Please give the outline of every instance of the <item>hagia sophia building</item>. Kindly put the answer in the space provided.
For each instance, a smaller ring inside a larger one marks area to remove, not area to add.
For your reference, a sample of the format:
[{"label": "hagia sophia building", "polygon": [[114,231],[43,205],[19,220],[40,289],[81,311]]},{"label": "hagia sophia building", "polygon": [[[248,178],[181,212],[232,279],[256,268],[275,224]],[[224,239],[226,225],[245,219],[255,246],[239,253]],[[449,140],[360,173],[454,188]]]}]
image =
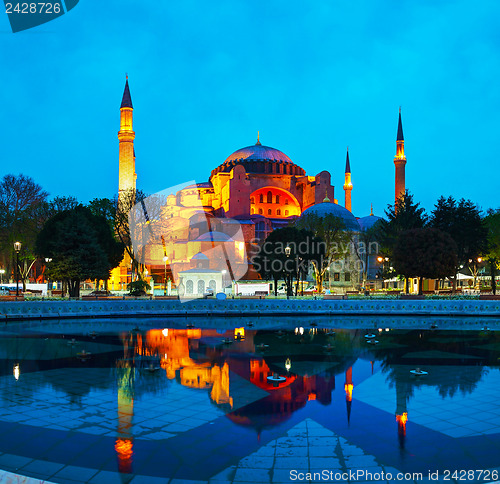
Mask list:
[{"label": "hagia sophia building", "polygon": [[[208,181],[182,188],[174,195],[169,195],[161,211],[163,230],[156,243],[149,247],[148,266],[150,275],[154,275],[155,281],[164,281],[164,261],[168,256],[169,272],[168,280],[174,275],[184,274],[188,271],[212,271],[214,275],[211,280],[201,277],[191,282],[188,289],[196,293],[209,286],[218,290],[221,282],[216,275],[220,268],[214,267],[204,254],[204,243],[224,242],[230,253],[227,257],[242,263],[249,244],[262,241],[275,229],[287,226],[292,221],[305,213],[332,214],[343,219],[348,230],[360,232],[374,225],[381,218],[372,214],[358,219],[351,211],[351,195],[353,188],[348,150],[345,165],[344,205],[339,204],[331,180],[331,174],[326,170],[312,176],[280,150],[263,145],[257,135],[256,143],[233,152],[218,166],[212,169]],[[136,188],[136,181],[133,121],[133,105],[127,76],[120,110],[119,151],[119,195]],[[404,141],[400,109],[398,122],[396,155],[394,159],[395,169],[395,199],[405,192],[405,166]],[[131,280],[126,261],[122,266],[114,270],[111,278],[112,290],[123,287]],[[225,227],[231,222],[238,221],[244,240],[234,237],[234,244]],[[172,230],[173,221],[181,219],[185,221],[186,230]],[[259,277],[249,272],[243,279],[249,279]]]}]

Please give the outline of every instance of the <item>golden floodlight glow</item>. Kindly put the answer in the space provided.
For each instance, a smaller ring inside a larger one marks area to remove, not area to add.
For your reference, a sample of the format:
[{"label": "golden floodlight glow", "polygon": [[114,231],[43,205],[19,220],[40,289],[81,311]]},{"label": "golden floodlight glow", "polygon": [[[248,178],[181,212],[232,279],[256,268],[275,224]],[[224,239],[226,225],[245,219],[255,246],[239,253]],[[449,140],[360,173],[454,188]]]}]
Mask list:
[{"label": "golden floodlight glow", "polygon": [[168,328],[166,328],[162,330],[162,333],[164,337],[168,337],[168,332],[169,332]]},{"label": "golden floodlight glow", "polygon": [[353,384],[349,383],[348,385],[346,382],[345,387],[345,391],[347,400],[350,401],[352,400],[353,386]]},{"label": "golden floodlight glow", "polygon": [[241,328],[235,328],[234,331],[234,338],[237,339],[244,339],[245,337],[245,331],[244,327],[239,327]]}]

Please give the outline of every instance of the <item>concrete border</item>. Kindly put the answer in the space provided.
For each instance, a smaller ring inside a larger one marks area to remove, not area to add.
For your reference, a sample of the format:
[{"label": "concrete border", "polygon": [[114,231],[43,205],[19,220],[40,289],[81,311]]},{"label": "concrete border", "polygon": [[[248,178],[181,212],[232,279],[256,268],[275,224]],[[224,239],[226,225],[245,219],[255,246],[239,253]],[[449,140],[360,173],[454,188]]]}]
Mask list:
[{"label": "concrete border", "polygon": [[500,317],[500,300],[489,301],[470,299],[436,300],[402,300],[392,299],[382,300],[378,299],[356,300],[311,300],[297,299],[283,300],[261,299],[230,299],[221,301],[213,299],[200,299],[182,303],[178,300],[155,300],[140,299],[136,300],[104,300],[46,301],[0,302],[0,321],[87,318],[127,318],[135,316],[149,317],[182,316],[267,316],[271,315],[282,316],[286,315],[301,316],[341,315],[392,316],[447,316],[460,317],[465,316]]}]

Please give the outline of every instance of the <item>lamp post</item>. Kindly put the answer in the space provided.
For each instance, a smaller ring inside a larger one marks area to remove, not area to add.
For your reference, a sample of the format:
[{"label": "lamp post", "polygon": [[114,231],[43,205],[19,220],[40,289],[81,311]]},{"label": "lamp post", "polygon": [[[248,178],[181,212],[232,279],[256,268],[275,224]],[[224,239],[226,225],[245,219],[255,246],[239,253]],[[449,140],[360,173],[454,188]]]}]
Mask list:
[{"label": "lamp post", "polygon": [[164,296],[168,295],[167,294],[167,266],[168,256],[165,255],[163,258],[164,266]]},{"label": "lamp post", "polygon": [[[290,257],[291,249],[288,244],[285,249],[285,252],[287,259]],[[286,285],[287,298],[288,300],[290,295],[289,292],[289,285],[287,282]],[[287,273],[286,277],[289,277]]]},{"label": "lamp post", "polygon": [[16,299],[19,295],[19,253],[21,249],[21,243],[19,242],[15,242],[14,245],[14,249],[16,253]]},{"label": "lamp post", "polygon": [[6,272],[5,269],[0,269],[0,282],[3,283],[3,276],[5,273]]},{"label": "lamp post", "polygon": [[[50,285],[50,281],[48,277],[47,280],[47,296],[50,296],[51,294]],[[46,265],[48,265],[52,260],[52,258],[45,258]]]}]

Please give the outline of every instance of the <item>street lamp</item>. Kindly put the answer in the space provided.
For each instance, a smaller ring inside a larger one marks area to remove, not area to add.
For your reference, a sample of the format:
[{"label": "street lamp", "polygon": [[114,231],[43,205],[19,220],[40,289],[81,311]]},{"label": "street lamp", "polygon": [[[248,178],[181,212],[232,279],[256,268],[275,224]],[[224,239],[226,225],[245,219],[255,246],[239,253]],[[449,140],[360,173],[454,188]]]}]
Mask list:
[{"label": "street lamp", "polygon": [[167,292],[167,266],[168,256],[165,255],[163,258],[164,266],[164,296],[166,296]]},{"label": "street lamp", "polygon": [[19,242],[15,242],[14,245],[14,249],[16,252],[16,299],[19,295],[19,253],[21,249],[21,243]]},{"label": "street lamp", "polygon": [[[287,258],[289,258],[291,251],[291,249],[287,243],[287,245],[285,249],[285,253]],[[290,296],[289,291],[289,286],[287,282],[286,285],[287,298],[288,300]],[[285,276],[288,277],[288,276],[289,275]]]},{"label": "street lamp", "polygon": [[[47,296],[51,296],[50,284],[50,280],[48,277],[47,279]],[[45,261],[47,265],[51,262],[52,262],[52,258],[45,258]]]}]

